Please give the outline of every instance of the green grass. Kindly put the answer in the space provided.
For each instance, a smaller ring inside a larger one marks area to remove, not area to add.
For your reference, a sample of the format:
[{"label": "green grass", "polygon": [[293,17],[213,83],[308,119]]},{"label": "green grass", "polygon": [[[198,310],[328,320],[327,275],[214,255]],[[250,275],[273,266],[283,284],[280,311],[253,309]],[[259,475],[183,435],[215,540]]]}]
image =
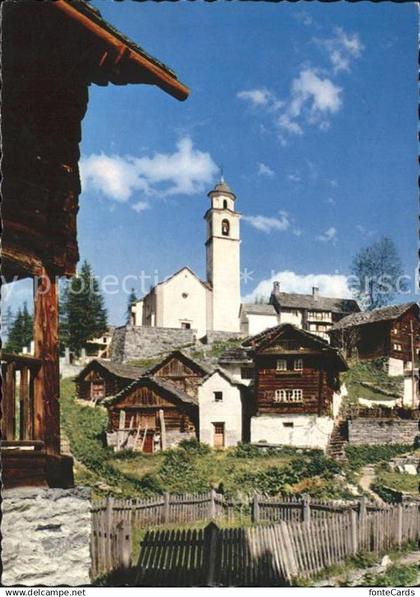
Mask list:
[{"label": "green grass", "polygon": [[418,494],[418,489],[420,481],[420,475],[411,475],[407,473],[399,473],[391,470],[387,467],[379,466],[376,469],[376,482],[398,491],[407,493]]},{"label": "green grass", "polygon": [[389,462],[390,459],[396,456],[412,451],[412,446],[408,444],[384,444],[382,445],[363,445],[359,446],[351,445],[347,445],[345,449],[347,460],[346,468],[350,471],[357,471],[367,464],[376,464],[382,462]]},{"label": "green grass", "polygon": [[146,358],[142,359],[136,359],[128,361],[127,364],[133,366],[141,368],[148,369],[159,363],[161,360],[161,358]]},{"label": "green grass", "polygon": [[395,564],[390,567],[386,572],[376,575],[366,576],[363,583],[363,586],[382,587],[403,587],[418,586],[419,574],[419,569],[417,565],[413,565],[407,566]]},{"label": "green grass", "polygon": [[379,401],[383,402],[389,400],[392,407],[395,398],[389,397],[382,393],[372,388],[367,388],[361,385],[361,382],[369,382],[387,391],[402,395],[403,389],[403,377],[389,377],[384,369],[384,361],[380,359],[369,361],[349,361],[350,368],[342,377],[342,381],[347,385],[348,395],[347,399],[350,404],[356,404],[359,398],[363,398],[375,401]]}]

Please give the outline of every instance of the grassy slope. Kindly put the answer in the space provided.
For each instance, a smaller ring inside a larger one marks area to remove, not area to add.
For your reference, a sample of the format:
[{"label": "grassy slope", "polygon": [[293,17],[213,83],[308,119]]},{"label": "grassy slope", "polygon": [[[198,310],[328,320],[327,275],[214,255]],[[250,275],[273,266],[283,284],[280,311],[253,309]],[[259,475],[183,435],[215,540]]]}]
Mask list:
[{"label": "grassy slope", "polygon": [[62,426],[70,441],[71,450],[77,461],[75,469],[77,483],[93,487],[97,495],[112,494],[126,497],[147,496],[165,491],[180,493],[207,491],[213,487],[233,496],[241,492],[250,494],[255,489],[261,492],[276,493],[283,490],[292,493],[306,492],[321,497],[343,497],[347,495],[342,485],[333,478],[335,472],[339,472],[337,465],[325,459],[318,451],[304,451],[288,448],[269,453],[263,454],[250,447],[217,452],[207,447],[192,447],[188,449],[178,449],[152,455],[127,453],[115,454],[105,446],[106,413],[103,409],[82,405],[74,400],[74,383],[67,379],[62,381],[61,394]]},{"label": "grassy slope", "polygon": [[410,493],[417,495],[420,481],[420,475],[412,475],[405,473],[400,473],[385,469],[381,467],[377,468],[376,482],[391,488],[392,490]]},{"label": "grassy slope", "polygon": [[387,396],[371,388],[367,388],[361,385],[361,382],[369,382],[387,391],[395,393],[402,394],[403,386],[403,377],[389,377],[383,368],[383,362],[380,360],[372,360],[374,361],[352,362],[349,363],[350,367],[349,371],[344,374],[342,378],[346,385],[348,392],[348,399],[350,403],[356,403],[359,397],[371,400],[390,401],[391,405],[395,399]]}]

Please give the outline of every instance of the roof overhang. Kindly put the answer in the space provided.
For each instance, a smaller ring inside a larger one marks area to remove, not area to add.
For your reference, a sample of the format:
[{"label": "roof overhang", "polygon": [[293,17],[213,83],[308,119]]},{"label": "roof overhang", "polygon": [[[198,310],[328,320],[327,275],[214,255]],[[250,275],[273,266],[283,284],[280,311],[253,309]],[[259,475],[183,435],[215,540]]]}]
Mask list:
[{"label": "roof overhang", "polygon": [[111,67],[115,67],[114,77],[109,80],[117,84],[136,83],[154,84],[175,98],[182,101],[189,96],[189,88],[179,81],[174,73],[156,60],[149,56],[106,23],[92,9],[92,14],[87,15],[69,0],[56,0],[50,4],[57,10],[62,12],[69,18],[94,35],[100,42],[105,44],[110,50],[109,55],[105,52],[103,56],[104,63],[111,60]]}]

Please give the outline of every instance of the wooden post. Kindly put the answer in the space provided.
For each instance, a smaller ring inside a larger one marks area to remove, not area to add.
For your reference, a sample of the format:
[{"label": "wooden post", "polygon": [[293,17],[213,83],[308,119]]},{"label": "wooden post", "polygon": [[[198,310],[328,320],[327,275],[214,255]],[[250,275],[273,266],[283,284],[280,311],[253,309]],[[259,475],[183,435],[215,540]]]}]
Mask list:
[{"label": "wooden post", "polygon": [[105,545],[105,569],[109,571],[112,569],[113,562],[112,561],[112,546],[113,524],[113,501],[114,501],[112,497],[108,497],[106,502],[105,521],[104,537]]},{"label": "wooden post", "polygon": [[34,279],[34,331],[35,357],[41,360],[42,364],[37,376],[35,386],[35,413],[34,430],[35,439],[43,440],[48,454],[59,455],[60,451],[59,386],[59,352],[58,329],[58,305],[57,284],[55,278],[42,268],[39,276]]},{"label": "wooden post", "polygon": [[396,536],[398,546],[401,547],[403,540],[403,508],[401,503],[400,502],[397,506],[397,538]]},{"label": "wooden post", "polygon": [[206,586],[213,587],[211,586],[216,586],[216,560],[218,553],[218,544],[219,528],[214,522],[210,522],[204,530],[204,544],[203,563],[203,567],[206,572]]},{"label": "wooden post", "polygon": [[257,523],[259,522],[260,518],[260,514],[258,498],[258,494],[255,493],[253,497],[252,506],[252,522]]},{"label": "wooden post", "polygon": [[2,435],[4,440],[14,440],[16,431],[16,423],[15,419],[16,415],[16,398],[15,367],[14,363],[8,363],[6,367],[6,375],[4,381],[2,396]]},{"label": "wooden post", "polygon": [[166,428],[164,415],[164,411],[163,409],[159,409],[159,419],[160,423],[161,439],[161,449],[162,451],[166,450]]},{"label": "wooden post", "polygon": [[210,518],[211,520],[215,520],[216,518],[216,492],[213,488],[210,493]]},{"label": "wooden post", "polygon": [[170,519],[170,494],[167,492],[165,492],[163,498],[164,496],[163,515],[163,522],[165,523],[169,523]]},{"label": "wooden post", "polygon": [[302,521],[305,523],[309,524],[311,520],[310,500],[310,496],[306,494],[305,493],[302,497]]},{"label": "wooden post", "polygon": [[22,367],[20,371],[20,386],[19,390],[20,412],[20,422],[19,439],[24,440],[30,439],[28,434],[30,405],[29,404],[29,371],[28,367]]},{"label": "wooden post", "polygon": [[357,512],[351,508],[350,515],[350,525],[351,539],[352,555],[356,555],[358,551],[358,519]]}]

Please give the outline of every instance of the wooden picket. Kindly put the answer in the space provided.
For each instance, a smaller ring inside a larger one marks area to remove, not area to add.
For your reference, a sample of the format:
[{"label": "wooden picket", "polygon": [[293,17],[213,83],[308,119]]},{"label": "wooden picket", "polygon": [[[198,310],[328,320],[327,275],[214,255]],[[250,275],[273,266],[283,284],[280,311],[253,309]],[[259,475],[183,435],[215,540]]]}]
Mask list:
[{"label": "wooden picket", "polygon": [[322,516],[310,519],[281,521],[273,524],[243,528],[219,528],[212,522],[205,529],[195,530],[149,531],[142,542],[136,584],[142,586],[290,586],[296,577],[311,577],[329,566],[343,562],[360,551],[369,551],[379,554],[420,537],[420,509],[418,505],[400,505],[380,509],[361,507],[358,513],[353,508],[346,508],[330,517]]},{"label": "wooden picket", "polygon": [[97,578],[115,570],[127,569],[131,566],[132,546],[132,529],[131,522],[127,520],[115,521],[112,517],[112,511],[108,508],[107,510],[93,513],[92,518],[91,551],[91,578]]}]

